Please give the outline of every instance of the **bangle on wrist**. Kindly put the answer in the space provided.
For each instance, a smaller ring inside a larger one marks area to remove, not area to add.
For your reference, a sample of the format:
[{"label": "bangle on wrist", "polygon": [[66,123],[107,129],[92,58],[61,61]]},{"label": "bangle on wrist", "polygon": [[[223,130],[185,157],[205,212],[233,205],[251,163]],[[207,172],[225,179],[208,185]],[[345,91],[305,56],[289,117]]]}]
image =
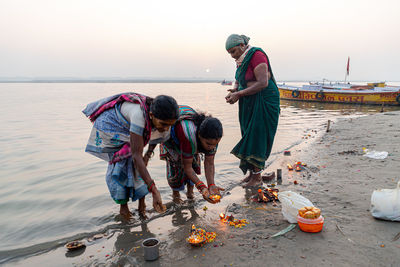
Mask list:
[{"label": "bangle on wrist", "polygon": [[203,184],[199,186],[198,189],[200,193],[202,193],[203,189],[207,189],[207,186]]},{"label": "bangle on wrist", "polygon": [[148,185],[147,186],[149,192],[152,192],[153,188],[154,190],[155,184],[154,180],[152,180],[152,182]]},{"label": "bangle on wrist", "polygon": [[210,186],[214,186],[216,185],[212,183],[208,185],[208,188],[212,187]]},{"label": "bangle on wrist", "polygon": [[196,183],[195,187],[196,185],[196,187],[199,191],[201,193],[204,188],[207,188],[207,186],[205,186],[205,185],[202,181],[198,181],[200,182]]}]

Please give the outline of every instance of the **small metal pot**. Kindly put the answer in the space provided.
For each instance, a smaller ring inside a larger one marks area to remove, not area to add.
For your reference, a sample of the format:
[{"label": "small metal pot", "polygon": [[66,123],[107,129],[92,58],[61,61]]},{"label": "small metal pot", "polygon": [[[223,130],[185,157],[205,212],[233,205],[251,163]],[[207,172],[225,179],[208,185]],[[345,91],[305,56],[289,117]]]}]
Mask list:
[{"label": "small metal pot", "polygon": [[147,238],[149,239],[145,239],[142,243],[142,245],[144,252],[144,259],[147,261],[152,261],[158,259],[159,255],[159,250],[160,240],[156,238]]}]

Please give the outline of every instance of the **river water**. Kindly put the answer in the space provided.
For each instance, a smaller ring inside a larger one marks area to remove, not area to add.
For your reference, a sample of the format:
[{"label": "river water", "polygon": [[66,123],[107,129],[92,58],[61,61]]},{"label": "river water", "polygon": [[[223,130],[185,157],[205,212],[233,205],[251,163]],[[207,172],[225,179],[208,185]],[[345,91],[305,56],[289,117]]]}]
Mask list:
[{"label": "river water", "polygon": [[[215,161],[216,167],[216,181],[218,185],[228,188],[242,178],[242,174],[238,168],[238,160],[229,153],[240,138],[237,105],[230,105],[225,102],[226,89],[231,88],[217,83],[0,83],[0,94],[2,101],[0,108],[1,133],[0,140],[0,264],[17,257],[27,256],[51,249],[75,236],[81,237],[115,223],[115,218],[119,211],[119,206],[114,203],[109,195],[105,180],[106,163],[84,152],[86,144],[91,128],[91,123],[81,112],[87,103],[117,93],[131,91],[153,96],[160,94],[167,94],[175,97],[179,104],[189,105],[198,110],[205,111],[220,119],[224,128],[224,135],[219,146]],[[381,111],[379,106],[361,106],[334,104],[292,102],[281,100],[282,110],[277,134],[271,156],[267,164],[271,163],[284,151],[301,142],[306,142],[304,138],[311,129],[323,129],[327,121],[346,116],[360,116]],[[171,200],[171,192],[165,177],[165,163],[156,157],[149,162],[149,170],[161,193],[164,202]],[[386,107],[384,111],[399,110],[399,107]],[[147,197],[147,207],[151,207],[151,198]],[[133,211],[138,207],[135,203],[130,206]]]}]

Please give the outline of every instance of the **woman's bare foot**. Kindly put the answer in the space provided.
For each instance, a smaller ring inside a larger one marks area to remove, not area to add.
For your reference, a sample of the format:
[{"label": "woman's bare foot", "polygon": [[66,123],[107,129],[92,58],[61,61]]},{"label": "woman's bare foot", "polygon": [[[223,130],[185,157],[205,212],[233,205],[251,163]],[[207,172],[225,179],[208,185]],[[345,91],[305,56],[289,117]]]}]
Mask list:
[{"label": "woman's bare foot", "polygon": [[173,191],[172,195],[172,199],[175,204],[182,204],[184,202],[181,198],[180,196],[180,192],[178,191]]},{"label": "woman's bare foot", "polygon": [[146,214],[146,208],[145,201],[145,197],[144,197],[140,199],[139,200],[138,210],[139,216],[142,220],[144,220],[148,219],[148,216]]},{"label": "woman's bare foot", "polygon": [[194,191],[193,193],[194,186],[192,185],[187,185],[187,194],[186,194],[188,199],[191,200],[195,199],[194,198]]},{"label": "woman's bare foot", "polygon": [[239,184],[248,183],[250,181],[251,177],[251,171],[250,174],[239,182]]},{"label": "woman's bare foot", "polygon": [[271,172],[267,173],[263,173],[262,176],[261,175],[263,181],[267,183],[273,181],[271,180],[275,179],[275,172]]},{"label": "woman's bare foot", "polygon": [[129,211],[128,204],[121,204],[120,207],[120,214],[123,218],[124,219],[128,221],[130,221],[132,218],[132,213]]},{"label": "woman's bare foot", "polygon": [[253,187],[257,187],[262,185],[262,181],[261,174],[251,174],[250,177],[250,181],[247,183],[243,185],[243,187],[248,188]]},{"label": "woman's bare foot", "polygon": [[140,219],[145,220],[147,220],[149,218],[146,213],[146,211],[139,211],[139,215]]}]

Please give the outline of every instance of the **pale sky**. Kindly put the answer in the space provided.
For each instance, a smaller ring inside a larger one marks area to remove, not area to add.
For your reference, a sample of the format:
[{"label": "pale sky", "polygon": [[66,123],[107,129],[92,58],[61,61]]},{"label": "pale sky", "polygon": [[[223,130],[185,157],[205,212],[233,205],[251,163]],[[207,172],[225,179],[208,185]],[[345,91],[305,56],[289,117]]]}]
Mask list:
[{"label": "pale sky", "polygon": [[350,56],[350,80],[373,80],[400,81],[400,0],[382,0],[378,1],[360,0],[303,0],[257,1],[249,0],[231,1],[205,0],[197,1],[113,0],[0,0],[0,77],[75,77],[88,78],[92,77],[167,78],[234,78],[235,63],[225,49],[225,40],[232,33],[244,34],[250,37],[250,44],[264,49],[268,54],[276,80],[315,80],[324,78],[332,80],[344,79],[347,57]]}]

